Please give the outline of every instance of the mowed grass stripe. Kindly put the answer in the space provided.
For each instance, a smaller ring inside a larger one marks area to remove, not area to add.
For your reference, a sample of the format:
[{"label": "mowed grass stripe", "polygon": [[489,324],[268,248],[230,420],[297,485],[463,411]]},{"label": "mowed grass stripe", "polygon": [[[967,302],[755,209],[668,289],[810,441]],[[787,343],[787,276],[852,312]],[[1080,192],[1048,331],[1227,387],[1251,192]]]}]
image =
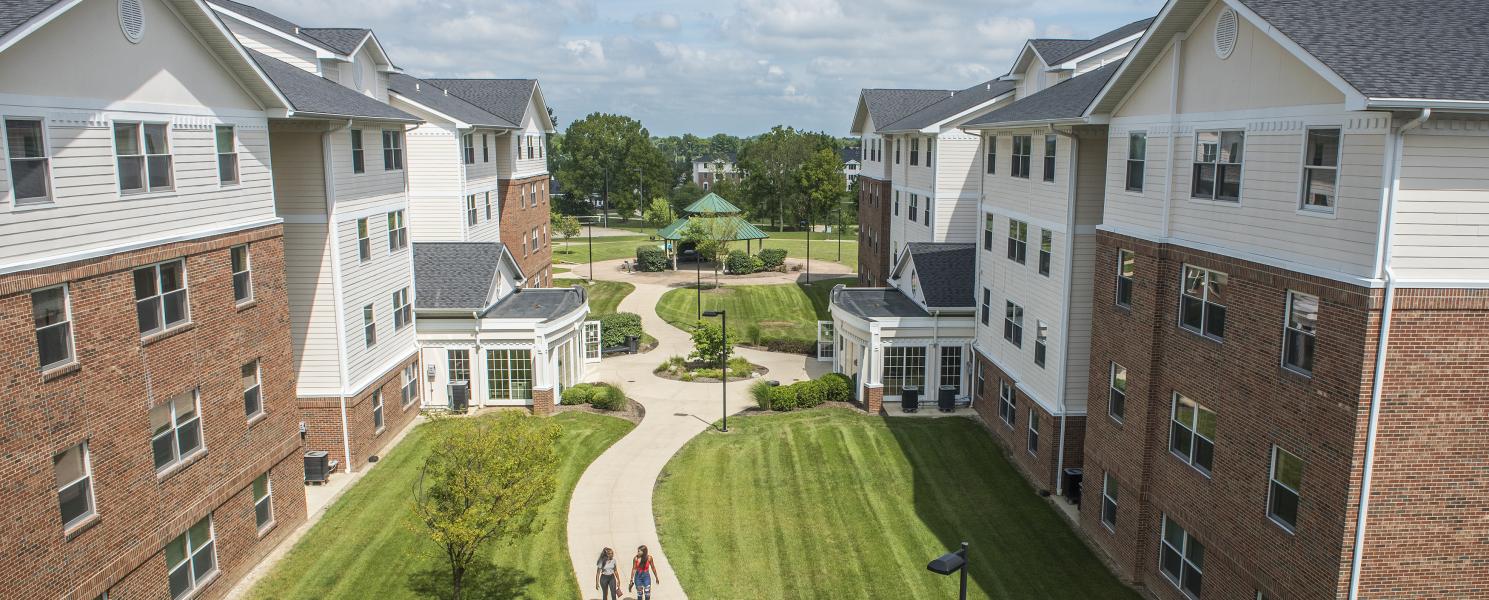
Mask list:
[{"label": "mowed grass stripe", "polygon": [[925,562],[966,539],[972,546],[971,580],[974,597],[1032,599],[1134,600],[1137,596],[1119,583],[1079,540],[1066,521],[1033,492],[978,423],[965,419],[912,419],[871,417],[849,410],[836,409],[732,418],[730,434],[708,433],[692,441],[673,460],[656,492],[657,517],[664,545],[690,596],[712,598],[904,598],[934,600],[955,596],[957,579],[926,572]]}]

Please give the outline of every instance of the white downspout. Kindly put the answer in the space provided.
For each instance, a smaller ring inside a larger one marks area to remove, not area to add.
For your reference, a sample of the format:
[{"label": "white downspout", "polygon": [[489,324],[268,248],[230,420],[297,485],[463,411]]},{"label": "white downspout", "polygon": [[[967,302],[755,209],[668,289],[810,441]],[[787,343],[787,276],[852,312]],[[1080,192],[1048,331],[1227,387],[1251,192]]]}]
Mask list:
[{"label": "white downspout", "polygon": [[[1068,361],[1070,334],[1070,307],[1073,291],[1073,271],[1075,238],[1076,234],[1077,174],[1079,145],[1078,138],[1071,132],[1063,132],[1050,125],[1050,132],[1068,139],[1070,143],[1069,154],[1066,227],[1065,254],[1065,281],[1060,320],[1062,329],[1061,364],[1068,367]],[[1062,376],[1058,379],[1056,393],[1060,409],[1059,431],[1057,447],[1057,454],[1055,496],[1063,495],[1064,454],[1068,413],[1066,394],[1068,375],[1062,368]]]},{"label": "white downspout", "polygon": [[1358,598],[1370,497],[1373,479],[1373,464],[1378,438],[1377,433],[1393,306],[1396,289],[1396,279],[1391,264],[1392,231],[1396,216],[1396,197],[1399,192],[1401,163],[1405,132],[1418,127],[1430,118],[1433,109],[1424,108],[1418,116],[1395,130],[1388,148],[1388,164],[1391,176],[1387,183],[1378,241],[1378,262],[1380,274],[1384,277],[1384,295],[1371,390],[1365,452],[1358,512],[1351,564],[1348,599],[1354,600]]},{"label": "white downspout", "polygon": [[354,462],[350,448],[347,408],[346,387],[349,383],[345,317],[345,312],[339,243],[335,213],[335,180],[332,135],[350,128],[354,122],[349,118],[346,123],[323,133],[322,140],[328,244],[330,244],[333,282],[333,294],[336,305],[336,316],[335,323],[338,339],[337,347],[339,356],[338,365],[339,378],[338,395],[344,456],[346,460],[346,470],[348,474],[355,473]]},{"label": "white downspout", "polygon": [[1170,216],[1173,199],[1174,173],[1176,166],[1176,132],[1178,125],[1178,105],[1180,81],[1180,73],[1182,66],[1182,42],[1187,36],[1181,34],[1175,36],[1171,43],[1172,63],[1169,115],[1167,138],[1167,157],[1166,180],[1164,188],[1164,200],[1161,219],[1162,227],[1161,234],[1163,241],[1167,241],[1170,234]]},{"label": "white downspout", "polygon": [[[935,353],[934,360],[928,356],[926,361],[928,365],[933,364],[937,367],[934,369],[927,369],[927,383],[925,393],[922,397],[931,397],[939,400],[939,380],[941,361],[941,354],[939,344],[939,318],[941,311],[937,310],[932,312],[933,322],[933,330],[932,347]],[[936,396],[928,396],[933,386],[936,390]]]}]

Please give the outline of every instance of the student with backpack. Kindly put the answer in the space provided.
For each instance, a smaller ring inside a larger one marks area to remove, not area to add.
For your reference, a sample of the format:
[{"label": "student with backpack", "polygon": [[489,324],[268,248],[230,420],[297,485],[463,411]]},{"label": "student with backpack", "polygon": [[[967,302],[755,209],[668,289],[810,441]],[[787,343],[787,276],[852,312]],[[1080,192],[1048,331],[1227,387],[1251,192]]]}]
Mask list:
[{"label": "student with backpack", "polygon": [[630,589],[634,589],[637,593],[636,600],[651,600],[652,596],[651,589],[654,584],[654,580],[659,579],[654,562],[645,545],[638,546],[637,553],[633,560],[630,582]]}]

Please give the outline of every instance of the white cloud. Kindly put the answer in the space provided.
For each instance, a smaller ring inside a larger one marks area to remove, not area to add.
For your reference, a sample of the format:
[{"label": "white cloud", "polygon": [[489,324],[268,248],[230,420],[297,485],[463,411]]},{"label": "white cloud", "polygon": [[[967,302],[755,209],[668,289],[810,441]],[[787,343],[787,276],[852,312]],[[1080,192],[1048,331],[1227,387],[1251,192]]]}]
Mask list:
[{"label": "white cloud", "polygon": [[675,31],[680,28],[681,22],[677,15],[666,12],[657,11],[638,15],[633,19],[633,25],[639,29],[662,31]]}]

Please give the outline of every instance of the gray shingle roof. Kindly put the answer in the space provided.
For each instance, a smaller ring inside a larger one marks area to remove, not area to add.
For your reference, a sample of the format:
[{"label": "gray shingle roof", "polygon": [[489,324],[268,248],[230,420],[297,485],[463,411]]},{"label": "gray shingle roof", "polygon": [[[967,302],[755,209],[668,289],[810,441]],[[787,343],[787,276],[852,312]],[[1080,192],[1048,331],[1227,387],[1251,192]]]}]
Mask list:
[{"label": "gray shingle roof", "polygon": [[231,0],[207,0],[211,5],[237,14],[277,30],[296,39],[333,52],[341,52],[328,43],[305,33],[305,29],[293,23],[268,12],[253,6]]},{"label": "gray shingle roof", "polygon": [[880,132],[913,132],[934,125],[983,103],[1010,92],[1016,87],[1017,83],[1012,81],[1005,81],[994,79],[956,92],[952,95],[879,128]]},{"label": "gray shingle roof", "polygon": [[61,0],[0,0],[0,38],[18,28],[59,2]]},{"label": "gray shingle roof", "polygon": [[870,88],[862,90],[861,94],[868,111],[869,116],[880,130],[886,125],[891,124],[925,107],[945,99],[954,93],[950,90],[914,89],[890,89]]},{"label": "gray shingle roof", "polygon": [[412,101],[471,125],[500,128],[516,128],[515,124],[488,112],[452,94],[429,81],[398,73],[391,73],[388,78],[388,84],[391,91]]},{"label": "gray shingle roof", "polygon": [[1343,78],[1367,97],[1489,101],[1489,2],[1473,0],[1241,0],[1244,4]]},{"label": "gray shingle roof", "polygon": [[1037,51],[1046,64],[1052,66],[1059,63],[1060,59],[1089,46],[1092,40],[1086,39],[1032,39],[1028,42]]},{"label": "gray shingle roof", "polygon": [[339,53],[346,55],[351,54],[372,31],[364,28],[301,28],[301,32],[319,41]]},{"label": "gray shingle roof", "polygon": [[421,122],[419,118],[329,80],[248,48],[249,54],[290,103],[295,112],[329,116],[350,117],[408,122]]},{"label": "gray shingle roof", "polygon": [[843,162],[846,163],[852,161],[861,161],[861,149],[856,147],[844,148],[840,150],[840,156]]},{"label": "gray shingle roof", "polygon": [[961,308],[975,305],[974,288],[974,271],[976,267],[976,245],[959,243],[907,243],[907,255],[914,265],[919,281],[920,289],[927,306],[934,308]]},{"label": "gray shingle roof", "polygon": [[523,289],[508,295],[482,314],[482,318],[538,319],[546,321],[569,314],[583,306],[585,299],[583,288],[576,287],[570,288],[551,289],[533,288]]},{"label": "gray shingle roof", "polygon": [[1083,46],[1069,50],[1064,54],[1053,56],[1046,54],[1044,50],[1040,50],[1041,55],[1048,61],[1051,66],[1073,59],[1089,52],[1094,51],[1128,37],[1142,33],[1152,22],[1154,18],[1147,18],[1130,23],[1102,34],[1090,40]]},{"label": "gray shingle roof", "polygon": [[868,319],[890,318],[929,317],[928,313],[915,302],[897,289],[891,288],[844,288],[834,290],[831,301],[837,306],[856,316]]},{"label": "gray shingle roof", "polygon": [[964,127],[975,129],[1003,123],[1022,123],[1034,121],[1048,121],[1080,118],[1121,65],[1117,62],[1066,80],[966,123]]},{"label": "gray shingle roof", "polygon": [[501,244],[492,242],[414,242],[413,247],[415,290],[415,307],[422,309],[456,309],[479,310],[487,308],[487,300],[504,248]]},{"label": "gray shingle roof", "polygon": [[[533,94],[537,81],[533,79],[448,79],[432,78],[427,80],[449,91],[453,94],[485,111],[515,124],[520,124]],[[546,114],[539,117],[546,119]]]}]

